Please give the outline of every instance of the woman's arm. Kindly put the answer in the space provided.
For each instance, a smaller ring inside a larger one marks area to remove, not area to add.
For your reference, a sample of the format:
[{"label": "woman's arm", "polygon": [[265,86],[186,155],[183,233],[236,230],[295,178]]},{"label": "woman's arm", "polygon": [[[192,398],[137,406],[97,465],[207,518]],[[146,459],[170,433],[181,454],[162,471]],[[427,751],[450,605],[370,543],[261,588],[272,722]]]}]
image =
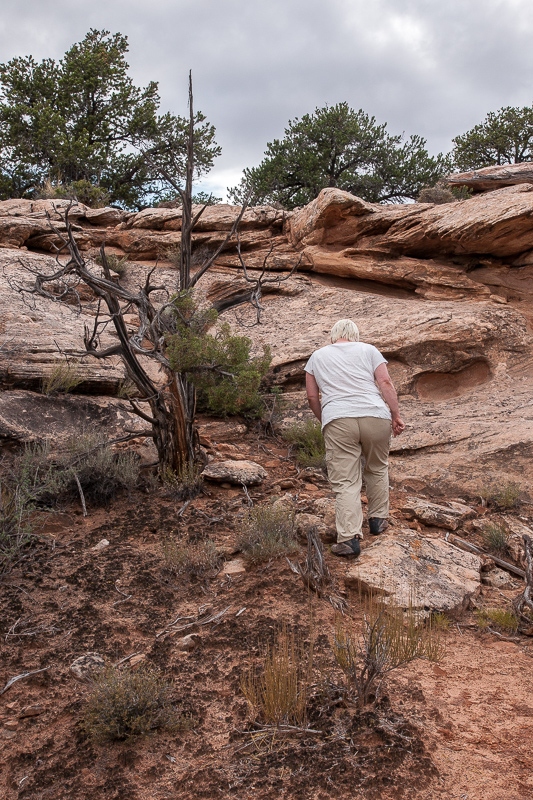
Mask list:
[{"label": "woman's arm", "polygon": [[382,363],[375,369],[374,376],[385,401],[391,410],[393,436],[397,436],[403,432],[405,428],[405,424],[400,416],[399,405],[397,394],[388,372],[386,364]]},{"label": "woman's arm", "polygon": [[306,383],[307,401],[316,418],[321,422],[321,408],[318,385],[314,376],[306,372]]}]

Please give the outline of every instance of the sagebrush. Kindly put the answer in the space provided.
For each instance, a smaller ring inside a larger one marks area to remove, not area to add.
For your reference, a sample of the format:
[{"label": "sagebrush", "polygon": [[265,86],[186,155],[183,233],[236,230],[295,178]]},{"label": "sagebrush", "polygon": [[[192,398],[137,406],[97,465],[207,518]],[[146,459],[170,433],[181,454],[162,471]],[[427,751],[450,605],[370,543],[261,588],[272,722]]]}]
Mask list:
[{"label": "sagebrush", "polygon": [[95,742],[103,742],[107,740],[124,740],[149,734],[158,729],[177,730],[187,727],[187,720],[173,700],[173,685],[159,674],[154,668],[147,666],[123,670],[110,666],[99,673],[94,679],[94,686],[88,697],[82,714],[81,727],[89,738]]},{"label": "sagebrush", "polygon": [[295,526],[295,520],[294,513],[282,507],[278,508],[271,505],[262,505],[249,510],[240,523],[240,531],[238,535],[238,544],[245,559],[252,563],[260,563],[295,552],[298,548]]},{"label": "sagebrush", "polygon": [[283,439],[295,448],[297,461],[304,467],[325,467],[325,446],[320,423],[316,420],[309,420],[305,422],[296,422],[286,428],[283,432]]}]

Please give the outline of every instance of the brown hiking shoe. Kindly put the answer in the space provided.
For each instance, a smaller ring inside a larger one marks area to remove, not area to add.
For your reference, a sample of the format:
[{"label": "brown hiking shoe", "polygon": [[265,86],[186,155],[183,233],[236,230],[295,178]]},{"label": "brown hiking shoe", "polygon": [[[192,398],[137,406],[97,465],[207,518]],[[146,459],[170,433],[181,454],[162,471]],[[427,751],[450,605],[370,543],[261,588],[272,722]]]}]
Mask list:
[{"label": "brown hiking shoe", "polygon": [[358,536],[351,539],[343,542],[341,542],[336,544],[331,547],[331,551],[334,555],[341,556],[359,556],[360,552],[360,542]]},{"label": "brown hiking shoe", "polygon": [[370,517],[368,520],[371,535],[378,535],[384,532],[389,526],[387,519],[383,518],[374,517]]}]

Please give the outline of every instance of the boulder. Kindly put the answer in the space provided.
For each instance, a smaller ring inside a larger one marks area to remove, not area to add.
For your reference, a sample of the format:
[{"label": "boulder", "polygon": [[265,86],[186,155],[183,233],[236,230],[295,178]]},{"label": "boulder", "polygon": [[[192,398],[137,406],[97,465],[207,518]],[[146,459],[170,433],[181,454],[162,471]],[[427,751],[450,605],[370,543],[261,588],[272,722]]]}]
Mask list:
[{"label": "boulder", "polygon": [[448,501],[443,505],[433,503],[421,498],[409,497],[401,506],[401,511],[410,518],[414,518],[424,523],[425,525],[437,527],[455,531],[467,520],[473,518],[477,513],[470,507],[460,503],[452,501]]},{"label": "boulder", "polygon": [[267,476],[266,470],[260,465],[254,462],[245,460],[241,461],[229,461],[212,462],[205,467],[202,473],[203,477],[218,483],[228,483],[248,486],[260,484]]},{"label": "boulder", "polygon": [[473,597],[478,595],[480,588],[480,573],[482,562],[478,556],[465,552],[441,539],[416,536],[408,529],[396,529],[395,534],[382,536],[375,542],[364,549],[357,562],[348,568],[345,577],[346,587],[365,593],[385,596],[387,602],[397,607],[435,611],[458,612],[465,610]]}]

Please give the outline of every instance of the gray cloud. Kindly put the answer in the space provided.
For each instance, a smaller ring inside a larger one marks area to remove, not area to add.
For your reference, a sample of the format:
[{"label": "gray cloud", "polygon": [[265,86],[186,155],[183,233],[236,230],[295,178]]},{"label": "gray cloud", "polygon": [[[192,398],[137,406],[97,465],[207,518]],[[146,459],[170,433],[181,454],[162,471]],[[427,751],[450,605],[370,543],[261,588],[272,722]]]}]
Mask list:
[{"label": "gray cloud", "polygon": [[94,0],[89,4],[76,4],[69,0],[57,0],[52,6],[39,0],[5,0],[0,27],[1,52],[5,61],[17,55],[58,58],[91,27],[120,31],[129,37],[131,75],[138,85],[158,80],[164,110],[185,114],[188,69],[193,68],[196,104],[216,126],[223,153],[207,182],[217,193],[237,181],[241,169],[259,163],[268,140],[281,136],[288,121],[324,105],[346,100],[353,108],[362,108],[389,126],[390,132],[425,135],[431,152],[449,151],[452,137],[467,130],[484,118],[487,112],[507,105],[528,106],[531,101],[533,7],[529,0],[408,0],[393,0],[272,0],[263,3],[246,0]]}]

